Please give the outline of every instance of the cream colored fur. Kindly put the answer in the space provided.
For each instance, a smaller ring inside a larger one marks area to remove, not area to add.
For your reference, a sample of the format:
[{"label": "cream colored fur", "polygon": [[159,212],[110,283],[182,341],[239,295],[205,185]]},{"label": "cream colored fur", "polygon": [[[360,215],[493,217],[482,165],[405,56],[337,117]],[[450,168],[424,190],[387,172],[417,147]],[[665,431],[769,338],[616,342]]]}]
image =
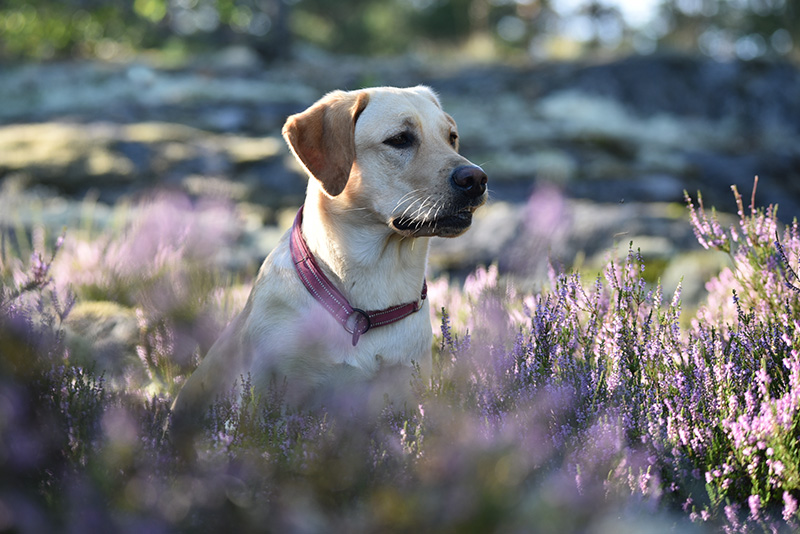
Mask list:
[{"label": "cream colored fur", "polygon": [[[410,230],[395,230],[391,221],[404,213],[420,221],[435,221],[455,205],[449,177],[455,167],[472,164],[457,153],[456,126],[429,89],[421,86],[408,89],[382,88],[330,93],[304,112],[288,118],[283,136],[309,174],[302,229],[309,247],[328,277],[357,309],[378,310],[419,299],[426,270],[430,235],[454,236],[467,229],[437,228],[435,222]],[[177,397],[173,411],[176,418],[201,414],[218,395],[229,392],[240,377],[249,375],[256,393],[265,392],[271,381],[286,382],[289,402],[325,402],[323,393],[349,390],[374,379],[384,369],[391,369],[400,384],[409,384],[413,362],[427,375],[431,368],[432,331],[427,300],[421,310],[391,325],[369,330],[353,348],[350,334],[310,295],[297,276],[291,259],[288,231],[263,264],[245,307],[210,350]],[[410,131],[417,144],[404,149],[385,142]],[[358,402],[375,401],[367,395]]]}]

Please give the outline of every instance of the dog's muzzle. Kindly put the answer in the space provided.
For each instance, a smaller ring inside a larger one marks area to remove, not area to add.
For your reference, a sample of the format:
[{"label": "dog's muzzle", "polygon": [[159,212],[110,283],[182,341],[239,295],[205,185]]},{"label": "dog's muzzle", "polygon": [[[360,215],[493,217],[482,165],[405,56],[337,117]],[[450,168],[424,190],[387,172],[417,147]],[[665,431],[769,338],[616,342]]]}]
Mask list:
[{"label": "dog's muzzle", "polygon": [[471,224],[473,212],[485,202],[488,177],[480,167],[473,165],[465,165],[454,168],[449,177],[452,192],[451,199],[444,204],[447,213],[441,213],[436,209],[437,215],[435,219],[419,219],[401,216],[392,220],[391,225],[395,230],[404,234],[416,237],[426,236],[455,237],[465,232]]}]

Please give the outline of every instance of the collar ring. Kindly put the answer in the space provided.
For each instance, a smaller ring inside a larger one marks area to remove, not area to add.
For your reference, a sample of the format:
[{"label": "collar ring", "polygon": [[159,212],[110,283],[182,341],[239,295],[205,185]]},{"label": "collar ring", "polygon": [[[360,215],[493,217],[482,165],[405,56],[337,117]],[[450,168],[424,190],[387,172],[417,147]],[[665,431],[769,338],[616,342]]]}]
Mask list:
[{"label": "collar ring", "polygon": [[353,336],[353,346],[357,346],[356,345],[360,336],[368,331],[371,327],[371,320],[368,313],[358,308],[353,308],[353,310],[347,317],[343,326],[345,330]]}]

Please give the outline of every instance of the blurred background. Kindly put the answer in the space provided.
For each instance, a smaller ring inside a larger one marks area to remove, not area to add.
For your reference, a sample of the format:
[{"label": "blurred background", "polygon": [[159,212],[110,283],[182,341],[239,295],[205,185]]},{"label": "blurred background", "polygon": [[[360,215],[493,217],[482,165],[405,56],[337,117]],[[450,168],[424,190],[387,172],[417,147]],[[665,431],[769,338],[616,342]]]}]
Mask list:
[{"label": "blurred background", "polygon": [[303,109],[327,91],[375,85],[431,84],[459,125],[463,153],[488,171],[493,202],[482,211],[470,233],[456,240],[435,240],[431,270],[459,277],[481,264],[498,263],[501,272],[523,284],[539,284],[550,260],[585,270],[601,263],[613,246],[641,248],[653,280],[661,278],[670,292],[683,277],[685,302],[697,300],[705,282],[727,259],[698,249],[684,205],[684,190],[725,212],[736,212],[730,187],[734,183],[749,200],[755,174],[760,176],[756,204],[780,203],[779,216],[789,223],[800,211],[800,5],[794,0],[358,0],[333,2],[326,0],[4,0],[0,8],[0,223],[7,227],[45,226],[51,234],[103,231],[124,217],[124,209],[160,189],[179,193],[192,200],[211,198],[227,203],[236,214],[231,245],[217,256],[222,268],[251,276],[303,199],[304,179],[279,137],[285,116]]},{"label": "blurred background", "polygon": [[312,46],[334,54],[383,55],[413,54],[438,55],[448,50],[466,60],[502,61],[559,60],[601,55],[644,54],[667,51],[701,54],[718,60],[797,57],[796,42],[800,33],[800,6],[789,0],[394,0],[353,0],[337,2],[322,0],[136,0],[132,2],[85,0],[50,1],[6,0],[0,10],[3,31],[2,56],[8,61],[89,58],[118,61],[135,58],[145,51],[171,52],[185,55],[237,44],[247,46],[266,59],[291,58],[298,48]]}]

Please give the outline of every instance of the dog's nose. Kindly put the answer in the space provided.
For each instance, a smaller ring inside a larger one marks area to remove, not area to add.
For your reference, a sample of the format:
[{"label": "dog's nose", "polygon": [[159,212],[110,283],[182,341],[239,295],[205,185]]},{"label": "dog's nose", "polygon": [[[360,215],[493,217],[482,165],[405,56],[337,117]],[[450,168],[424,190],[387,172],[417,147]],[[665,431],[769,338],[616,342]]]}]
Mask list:
[{"label": "dog's nose", "polygon": [[451,181],[456,188],[462,191],[471,198],[476,198],[484,194],[488,180],[488,177],[480,167],[471,165],[461,166],[456,168],[451,175]]}]

